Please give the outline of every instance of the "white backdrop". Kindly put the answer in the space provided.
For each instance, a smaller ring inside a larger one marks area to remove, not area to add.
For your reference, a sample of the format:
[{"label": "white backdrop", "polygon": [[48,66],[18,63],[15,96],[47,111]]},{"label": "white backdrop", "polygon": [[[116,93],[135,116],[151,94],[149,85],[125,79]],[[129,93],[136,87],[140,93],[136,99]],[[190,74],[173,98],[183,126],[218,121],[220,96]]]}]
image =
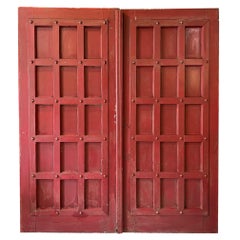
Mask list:
[{"label": "white backdrop", "polygon": [[[236,0],[221,1],[213,0],[170,0],[164,1],[150,0],[137,2],[128,0],[88,0],[84,1],[78,0],[8,0],[3,2],[0,11],[0,117],[0,239],[27,240],[45,240],[52,239],[50,240],[103,239],[128,239],[132,238],[141,240],[147,238],[169,240],[195,240],[240,239],[240,185],[240,156],[239,152],[240,148],[240,76],[238,72],[240,68],[240,34],[238,5]],[[104,7],[111,8],[115,7],[120,8],[220,8],[220,113],[219,117],[220,121],[219,160],[220,174],[219,185],[219,234],[136,234],[132,233],[116,234],[65,234],[54,233],[50,234],[46,233],[20,233],[19,194],[19,157],[18,112],[18,52],[17,43],[18,39],[17,30],[17,8],[21,6],[58,7]]]}]

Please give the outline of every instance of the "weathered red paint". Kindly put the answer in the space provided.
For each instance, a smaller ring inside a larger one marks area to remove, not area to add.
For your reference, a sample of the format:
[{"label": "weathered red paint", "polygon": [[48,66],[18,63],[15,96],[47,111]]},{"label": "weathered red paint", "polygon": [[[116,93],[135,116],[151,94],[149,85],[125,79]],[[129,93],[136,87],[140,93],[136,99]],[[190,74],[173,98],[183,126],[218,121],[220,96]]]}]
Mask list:
[{"label": "weathered red paint", "polygon": [[21,162],[21,231],[93,232],[120,232],[124,231],[147,232],[217,232],[217,181],[218,105],[218,11],[205,9],[199,10],[136,10],[98,9],[59,9],[19,8],[19,83]]}]

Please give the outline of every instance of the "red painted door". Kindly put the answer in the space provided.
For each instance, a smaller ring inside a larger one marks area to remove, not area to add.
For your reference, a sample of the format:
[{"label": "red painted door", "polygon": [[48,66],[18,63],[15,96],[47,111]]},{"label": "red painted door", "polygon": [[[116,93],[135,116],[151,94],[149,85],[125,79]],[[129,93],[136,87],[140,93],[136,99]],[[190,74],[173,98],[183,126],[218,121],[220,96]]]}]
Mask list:
[{"label": "red painted door", "polygon": [[22,231],[57,231],[104,232],[115,231],[115,128],[113,120],[115,101],[115,81],[109,81],[115,77],[115,50],[114,45],[109,43],[114,42],[114,14],[115,10],[110,10],[30,9],[20,9],[19,13],[20,65],[20,104],[21,138],[21,223]]},{"label": "red painted door", "polygon": [[217,126],[217,54],[217,12],[213,10],[157,10],[147,11],[143,10],[135,11],[124,11],[124,118],[125,122],[124,135],[125,144],[124,149],[125,158],[124,167],[124,231],[153,232],[200,232],[217,231]]},{"label": "red painted door", "polygon": [[218,69],[218,10],[147,10],[83,9],[51,9],[19,8],[19,79],[21,163],[21,231],[97,232],[134,231],[147,232],[217,232],[217,181]]}]

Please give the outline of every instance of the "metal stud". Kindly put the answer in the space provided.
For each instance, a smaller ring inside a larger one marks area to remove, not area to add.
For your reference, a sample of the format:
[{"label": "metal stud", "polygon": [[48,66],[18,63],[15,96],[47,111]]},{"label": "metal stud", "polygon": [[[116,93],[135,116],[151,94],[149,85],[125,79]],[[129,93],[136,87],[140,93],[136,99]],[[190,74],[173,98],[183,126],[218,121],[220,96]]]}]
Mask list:
[{"label": "metal stud", "polygon": [[34,103],[35,101],[36,100],[32,99],[31,102]]},{"label": "metal stud", "polygon": [[132,173],[132,177],[135,177],[135,173]]},{"label": "metal stud", "polygon": [[32,19],[28,21],[30,22],[28,23],[33,24],[34,21]]},{"label": "metal stud", "polygon": [[159,211],[156,211],[156,214],[159,214]]},{"label": "metal stud", "polygon": [[107,103],[107,100],[105,99],[102,101],[105,103]]},{"label": "metal stud", "polygon": [[208,175],[207,172],[206,174],[204,174],[205,179]]},{"label": "metal stud", "polygon": [[130,100],[133,102],[131,103],[135,103],[135,99]]},{"label": "metal stud", "polygon": [[55,141],[58,141],[60,139],[57,137],[55,137]]},{"label": "metal stud", "polygon": [[35,139],[35,137],[31,137],[31,140],[34,141]]},{"label": "metal stud", "polygon": [[107,60],[104,60],[104,64],[107,64]]},{"label": "metal stud", "polygon": [[55,103],[58,103],[58,99],[55,99]]},{"label": "metal stud", "polygon": [[183,137],[179,137],[179,140],[183,140]]},{"label": "metal stud", "polygon": [[104,137],[103,140],[106,141],[107,139],[107,137]]},{"label": "metal stud", "polygon": [[108,176],[105,174],[102,175],[104,179],[105,178]]},{"label": "metal stud", "polygon": [[83,176],[84,175],[80,174],[80,178],[83,178]]},{"label": "metal stud", "polygon": [[34,174],[32,174],[31,177],[34,178],[37,176]]},{"label": "metal stud", "polygon": [[82,141],[83,141],[83,137],[78,138]]},{"label": "metal stud", "polygon": [[82,98],[81,100],[79,100],[80,103],[84,103],[83,102]]},{"label": "metal stud", "polygon": [[133,140],[135,140],[135,137],[133,136],[130,138]]},{"label": "metal stud", "polygon": [[206,98],[205,97],[204,102],[207,102],[209,100]]},{"label": "metal stud", "polygon": [[178,100],[181,102],[183,102],[183,99],[181,98]]},{"label": "metal stud", "polygon": [[58,178],[60,176],[57,174],[56,173],[55,178]]},{"label": "metal stud", "polygon": [[58,61],[56,60],[53,62],[56,64],[58,64]]},{"label": "metal stud", "polygon": [[178,23],[183,24],[183,21],[181,21]]},{"label": "metal stud", "polygon": [[58,215],[59,215],[59,211],[56,211],[55,214]]},{"label": "metal stud", "polygon": [[158,60],[154,63],[159,64],[159,61]]},{"label": "metal stud", "polygon": [[159,102],[159,99],[155,99],[155,102]]},{"label": "metal stud", "polygon": [[34,64],[34,60],[31,60],[30,63],[33,64]]},{"label": "metal stud", "polygon": [[108,22],[107,18],[105,21],[104,19],[104,24],[107,24]]},{"label": "metal stud", "polygon": [[210,60],[206,59],[205,62],[208,63],[209,61]]},{"label": "metal stud", "polygon": [[185,62],[182,60],[180,60],[180,63],[183,64]]},{"label": "metal stud", "polygon": [[202,138],[206,141],[207,139],[207,137]]},{"label": "metal stud", "polygon": [[159,137],[157,136],[156,135],[155,140],[159,140]]},{"label": "metal stud", "polygon": [[54,20],[54,24],[58,24],[58,23],[57,19],[55,22]]},{"label": "metal stud", "polygon": [[159,177],[159,174],[158,173],[154,176]]},{"label": "metal stud", "polygon": [[79,215],[82,215],[84,213],[81,211],[80,210]]},{"label": "metal stud", "polygon": [[182,215],[183,213],[183,211],[181,211],[178,213]]},{"label": "metal stud", "polygon": [[182,178],[183,176],[183,174],[178,175]]},{"label": "metal stud", "polygon": [[136,64],[136,61],[134,60],[133,59],[132,64]]},{"label": "metal stud", "polygon": [[83,24],[83,21],[81,20],[80,19],[79,24]]},{"label": "metal stud", "polygon": [[81,64],[83,64],[83,61],[81,60],[78,62]]},{"label": "metal stud", "polygon": [[154,23],[157,25],[160,23],[158,21]]}]

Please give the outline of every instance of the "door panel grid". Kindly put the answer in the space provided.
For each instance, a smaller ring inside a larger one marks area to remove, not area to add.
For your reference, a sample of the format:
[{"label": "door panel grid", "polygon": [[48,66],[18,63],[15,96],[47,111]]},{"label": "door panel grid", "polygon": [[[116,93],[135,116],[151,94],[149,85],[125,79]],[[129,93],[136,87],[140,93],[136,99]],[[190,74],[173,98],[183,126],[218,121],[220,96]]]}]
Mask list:
[{"label": "door panel grid", "polygon": [[[130,131],[131,139],[130,144],[132,164],[130,166],[132,172],[130,177],[131,197],[131,214],[143,215],[190,214],[207,214],[208,186],[207,182],[208,166],[207,152],[208,132],[208,67],[208,21],[180,21],[148,20],[137,20],[131,22],[130,27],[131,37],[130,54],[131,64],[130,68],[131,94],[130,104],[131,108]],[[153,165],[149,172],[136,170],[139,156],[136,152],[136,144],[148,144],[154,147],[150,155],[145,157],[145,161],[151,161]],[[168,150],[167,159],[173,149],[163,148],[167,144],[174,144],[176,153],[172,161],[176,162],[176,167],[167,172],[162,169],[163,155]],[[187,168],[190,164],[186,162],[186,154],[191,159],[197,154],[199,159],[201,158],[201,168],[190,174]],[[192,142],[204,146],[197,151],[185,151],[190,148]],[[189,194],[196,195],[198,204],[192,205],[188,203]],[[170,201],[176,199],[175,203],[169,208],[163,207],[166,199]],[[139,95],[138,89],[148,90],[149,94]],[[145,204],[139,205],[138,202],[144,201],[147,195],[149,199]],[[193,192],[195,187],[198,191]]]},{"label": "door panel grid", "polygon": [[[88,20],[84,22],[64,20],[59,21],[39,20],[32,19],[29,24],[30,32],[33,36],[29,51],[31,57],[30,68],[31,75],[30,79],[32,100],[30,105],[32,121],[36,123],[31,130],[32,149],[33,163],[31,167],[32,179],[31,183],[32,193],[32,211],[34,215],[39,215],[54,211],[56,215],[63,214],[68,214],[73,211],[80,215],[87,213],[91,215],[108,213],[107,200],[108,183],[107,179],[108,165],[107,143],[108,133],[108,108],[107,104],[108,92],[107,62],[108,58],[107,50],[108,44],[107,24],[103,21]],[[45,143],[52,147],[47,149],[52,157],[53,168],[39,173],[35,165],[41,165],[40,158],[36,157],[36,145],[41,145]],[[92,172],[86,159],[88,146],[94,146],[93,151],[97,149],[98,154],[93,155],[94,161],[100,163],[100,168]],[[99,97],[88,95],[86,85],[94,85],[93,80],[88,82],[91,71],[96,73],[96,68],[98,73],[93,76],[99,83]],[[95,36],[99,37],[99,45],[96,53],[92,43]],[[53,81],[51,95],[48,88],[40,81]],[[41,96],[36,86],[41,86]],[[49,195],[50,201],[44,200]],[[50,48],[47,53],[45,45]],[[38,203],[42,202],[41,207]]]}]

